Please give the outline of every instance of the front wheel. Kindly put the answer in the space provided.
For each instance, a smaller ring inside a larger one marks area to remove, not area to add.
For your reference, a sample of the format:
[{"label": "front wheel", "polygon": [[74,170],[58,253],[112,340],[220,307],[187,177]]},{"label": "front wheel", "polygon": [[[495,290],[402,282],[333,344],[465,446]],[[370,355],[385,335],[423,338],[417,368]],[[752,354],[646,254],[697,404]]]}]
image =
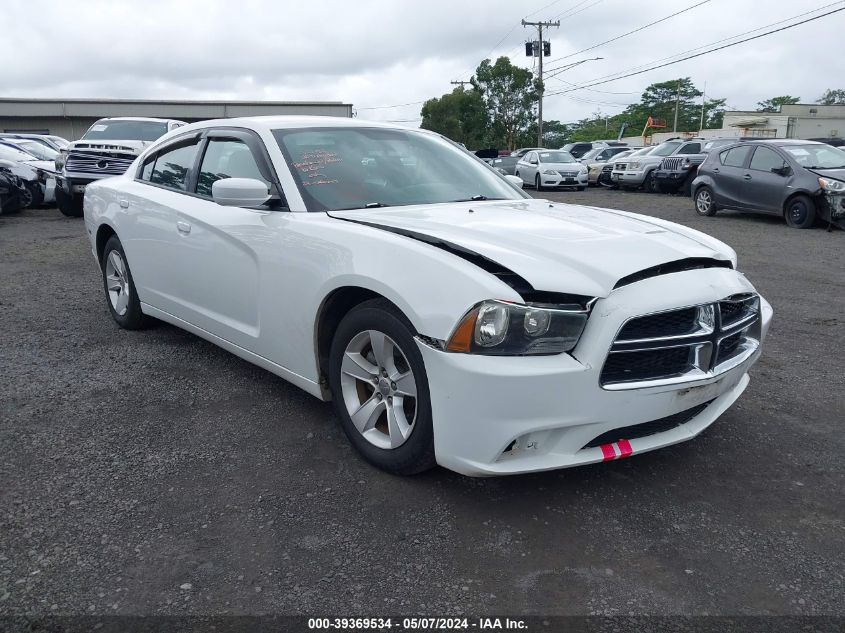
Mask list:
[{"label": "front wheel", "polygon": [[538,192],[543,190],[542,189],[541,180],[539,174],[537,174],[535,178],[535,187]]},{"label": "front wheel", "polygon": [[797,195],[789,200],[785,206],[784,215],[787,225],[792,228],[805,229],[811,227],[815,223],[816,217],[816,209],[812,200],[808,197],[804,195]]},{"label": "front wheel", "polygon": [[647,173],[643,182],[642,186],[643,190],[649,193],[658,193],[658,184],[654,176],[654,172],[652,171]]},{"label": "front wheel", "polygon": [[66,192],[63,188],[57,186],[55,194],[57,207],[62,214],[68,217],[82,217],[83,213],[83,197],[75,194]]},{"label": "front wheel", "polygon": [[712,190],[706,186],[702,186],[696,191],[694,200],[697,214],[701,216],[714,216],[718,210],[714,200]]},{"label": "front wheel", "polygon": [[421,353],[415,341],[412,326],[394,306],[385,300],[372,300],[361,304],[348,313],[338,326],[331,346],[329,362],[329,380],[335,407],[343,429],[352,444],[366,460],[381,469],[394,474],[409,475],[424,471],[435,465],[431,406],[426,372]]}]

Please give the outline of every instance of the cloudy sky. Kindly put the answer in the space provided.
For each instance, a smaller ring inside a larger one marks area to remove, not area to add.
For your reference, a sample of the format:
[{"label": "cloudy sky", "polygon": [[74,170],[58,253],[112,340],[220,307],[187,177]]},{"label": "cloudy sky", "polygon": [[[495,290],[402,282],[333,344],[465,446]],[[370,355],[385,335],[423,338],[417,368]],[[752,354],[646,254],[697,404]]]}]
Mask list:
[{"label": "cloudy sky", "polygon": [[[450,80],[468,79],[481,59],[508,54],[515,63],[531,68],[535,60],[524,56],[524,43],[532,34],[519,20],[560,19],[561,26],[550,31],[552,51],[547,68],[600,56],[547,80],[548,93],[595,81],[695,49],[728,43],[741,34],[754,35],[845,6],[845,0],[680,0],[669,2],[632,2],[628,0],[311,0],[164,1],[154,0],[2,0],[0,97],[321,100],[352,102],[360,118],[398,121],[418,126],[421,101],[451,90]],[[712,97],[724,97],[732,109],[753,109],[757,101],[787,93],[811,103],[827,88],[845,88],[845,57],[841,40],[845,27],[845,10],[810,23],[662,69],[545,99],[546,119],[577,120],[598,110],[613,115],[635,100],[647,84],[688,75]],[[689,7],[693,9],[632,35],[581,53],[585,49]]]}]

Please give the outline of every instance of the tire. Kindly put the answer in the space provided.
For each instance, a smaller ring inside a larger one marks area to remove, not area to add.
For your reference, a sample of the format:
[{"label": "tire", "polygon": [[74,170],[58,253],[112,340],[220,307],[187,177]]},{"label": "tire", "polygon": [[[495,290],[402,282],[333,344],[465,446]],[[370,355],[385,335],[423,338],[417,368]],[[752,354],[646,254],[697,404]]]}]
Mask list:
[{"label": "tire", "polygon": [[83,217],[83,197],[72,193],[68,193],[62,188],[57,186],[55,195],[57,207],[62,214],[68,217]]},{"label": "tire", "polygon": [[107,242],[103,251],[101,267],[104,291],[107,306],[112,317],[121,328],[129,330],[135,330],[142,329],[149,324],[149,318],[143,314],[128,263],[120,241],[116,236],[112,236]]},{"label": "tire", "polygon": [[799,229],[804,229],[812,227],[815,222],[817,213],[814,202],[807,195],[796,195],[788,200],[784,207],[784,217],[786,222],[789,227]]},{"label": "tire", "polygon": [[642,188],[645,192],[652,193],[658,193],[658,186],[656,181],[654,177],[654,172],[650,170],[646,175],[644,180],[642,184]]},{"label": "tire", "polygon": [[715,202],[712,190],[707,186],[702,186],[695,191],[694,201],[697,215],[711,217],[715,215],[718,209],[718,208]]},{"label": "tire", "polygon": [[24,189],[22,192],[22,208],[33,208],[39,206],[43,203],[44,195],[40,186],[36,183],[24,182]]},{"label": "tire", "polygon": [[[336,329],[329,356],[329,380],[335,408],[343,429],[355,449],[369,462],[378,468],[397,475],[417,474],[435,466],[431,405],[426,372],[422,356],[414,340],[414,331],[407,319],[390,303],[381,298],[362,303],[347,314]],[[389,352],[375,354],[378,347]],[[389,408],[392,413],[392,426],[388,414]],[[413,391],[416,397],[408,395]]]},{"label": "tire", "polygon": [[543,190],[541,183],[540,175],[538,173],[535,178],[535,188],[538,192]]}]

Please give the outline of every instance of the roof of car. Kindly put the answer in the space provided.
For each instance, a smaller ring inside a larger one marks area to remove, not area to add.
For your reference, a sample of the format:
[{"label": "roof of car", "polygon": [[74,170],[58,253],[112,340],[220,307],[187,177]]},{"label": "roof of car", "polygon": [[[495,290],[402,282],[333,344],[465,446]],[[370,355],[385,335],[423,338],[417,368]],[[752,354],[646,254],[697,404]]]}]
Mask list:
[{"label": "roof of car", "polygon": [[105,121],[133,121],[156,122],[169,122],[173,121],[180,122],[184,122],[176,119],[159,118],[145,117],[106,117],[98,120],[97,123]]},{"label": "roof of car", "polygon": [[755,139],[747,142],[757,143],[761,143],[761,142],[780,146],[799,145],[815,145],[813,144],[822,145],[826,143],[815,141],[796,139]]}]

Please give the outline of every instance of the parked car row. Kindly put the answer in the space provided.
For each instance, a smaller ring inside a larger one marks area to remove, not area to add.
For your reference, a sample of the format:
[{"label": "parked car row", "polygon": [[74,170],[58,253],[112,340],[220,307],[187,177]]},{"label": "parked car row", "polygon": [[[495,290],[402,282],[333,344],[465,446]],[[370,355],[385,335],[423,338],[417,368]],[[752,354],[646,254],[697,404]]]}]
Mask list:
[{"label": "parked car row", "polygon": [[0,140],[0,174],[2,178],[0,189],[9,190],[0,195],[4,198],[1,213],[10,213],[26,208],[52,203],[55,199],[55,175],[54,160],[59,153],[50,146],[31,139],[21,139],[4,135]]}]

